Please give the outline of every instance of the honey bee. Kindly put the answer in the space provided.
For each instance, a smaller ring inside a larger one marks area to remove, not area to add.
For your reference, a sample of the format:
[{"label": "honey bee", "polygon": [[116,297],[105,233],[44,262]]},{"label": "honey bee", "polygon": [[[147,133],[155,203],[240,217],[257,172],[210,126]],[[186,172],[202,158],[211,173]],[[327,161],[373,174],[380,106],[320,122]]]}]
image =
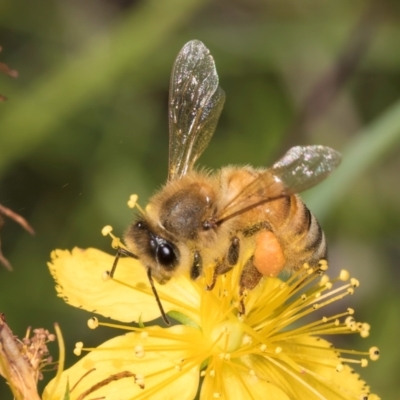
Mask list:
[{"label": "honey bee", "polygon": [[[164,320],[168,322],[154,287],[153,278],[160,284],[164,284],[177,273],[187,273],[193,281],[202,276],[204,268],[213,267],[213,277],[207,288],[212,289],[218,277],[239,265],[243,266],[239,283],[240,293],[254,288],[263,276],[276,277],[283,270],[294,271],[306,263],[317,265],[320,260],[326,258],[327,248],[324,234],[318,222],[297,194],[317,184],[339,165],[341,155],[331,148],[320,146],[304,146],[291,148],[283,157],[270,168],[260,168],[228,166],[214,172],[199,171],[194,169],[194,164],[207,146],[214,132],[224,104],[225,94],[218,84],[218,76],[213,58],[202,42],[194,40],[187,43],[178,54],[172,70],[169,98],[169,159],[168,180],[164,187],[150,199],[148,206],[136,218],[123,235],[127,250],[120,247],[112,271],[113,275],[119,256],[126,255],[139,259],[145,267]],[[243,303],[241,313],[245,312]]]}]

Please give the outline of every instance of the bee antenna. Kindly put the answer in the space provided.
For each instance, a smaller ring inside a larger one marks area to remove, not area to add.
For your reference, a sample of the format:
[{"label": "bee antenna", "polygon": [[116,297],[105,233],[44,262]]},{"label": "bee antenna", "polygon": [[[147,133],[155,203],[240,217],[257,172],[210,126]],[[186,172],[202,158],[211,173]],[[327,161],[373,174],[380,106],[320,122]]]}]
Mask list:
[{"label": "bee antenna", "polygon": [[149,268],[147,268],[147,274],[148,278],[152,291],[154,295],[163,319],[164,321],[167,325],[171,325],[170,321],[168,319],[166,314],[164,310],[160,299],[154,284],[154,282],[153,278],[151,274],[151,269]]}]

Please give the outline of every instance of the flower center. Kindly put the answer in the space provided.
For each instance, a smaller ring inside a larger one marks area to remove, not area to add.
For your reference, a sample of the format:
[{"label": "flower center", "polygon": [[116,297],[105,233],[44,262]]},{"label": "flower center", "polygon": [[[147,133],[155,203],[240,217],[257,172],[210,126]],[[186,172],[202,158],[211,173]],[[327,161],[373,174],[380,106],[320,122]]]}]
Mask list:
[{"label": "flower center", "polygon": [[215,343],[216,347],[219,351],[228,352],[232,352],[239,348],[242,342],[243,337],[244,333],[242,329],[241,324],[237,322],[227,320],[223,322],[216,325],[212,330],[210,336],[210,338],[214,344]]}]

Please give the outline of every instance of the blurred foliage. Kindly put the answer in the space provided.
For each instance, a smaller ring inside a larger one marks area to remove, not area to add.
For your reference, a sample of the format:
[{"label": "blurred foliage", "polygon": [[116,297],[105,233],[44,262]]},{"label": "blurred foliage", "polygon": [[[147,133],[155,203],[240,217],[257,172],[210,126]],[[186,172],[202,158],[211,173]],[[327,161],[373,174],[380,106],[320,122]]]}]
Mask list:
[{"label": "blurred foliage", "polygon": [[[168,138],[167,103],[169,76],[174,59],[185,42],[195,38],[203,40],[214,56],[227,100],[215,137],[198,164],[214,169],[230,163],[268,166],[294,144],[324,144],[344,152],[344,163],[331,178],[305,195],[309,206],[321,220],[330,244],[331,269],[346,268],[361,281],[361,287],[352,299],[358,320],[366,320],[372,324],[372,336],[364,341],[358,338],[350,345],[359,349],[377,345],[381,350],[381,359],[362,371],[362,375],[383,399],[397,398],[399,390],[397,375],[400,364],[400,348],[395,344],[400,333],[400,293],[398,289],[400,253],[400,151],[400,53],[393,47],[400,41],[400,5],[395,1],[385,1],[243,0],[206,2],[198,0],[139,1],[129,0],[68,1],[38,0],[35,4],[18,0],[3,0],[0,5],[0,60],[19,72],[18,80],[0,74],[0,93],[9,99],[0,105],[0,203],[26,217],[38,233],[32,238],[11,220],[4,226],[1,235],[3,251],[14,267],[14,272],[0,269],[0,308],[14,332],[22,336],[28,325],[50,328],[56,320],[63,330],[68,353],[67,366],[77,358],[72,355],[73,344],[81,340],[90,346],[101,343],[110,333],[104,330],[91,331],[86,327],[87,313],[67,306],[57,297],[46,265],[51,249],[94,246],[110,251],[110,242],[99,234],[105,224],[112,224],[116,234],[122,234],[133,213],[125,206],[130,193],[139,193],[141,205],[166,179]],[[0,398],[12,398],[4,382],[0,384]]]}]

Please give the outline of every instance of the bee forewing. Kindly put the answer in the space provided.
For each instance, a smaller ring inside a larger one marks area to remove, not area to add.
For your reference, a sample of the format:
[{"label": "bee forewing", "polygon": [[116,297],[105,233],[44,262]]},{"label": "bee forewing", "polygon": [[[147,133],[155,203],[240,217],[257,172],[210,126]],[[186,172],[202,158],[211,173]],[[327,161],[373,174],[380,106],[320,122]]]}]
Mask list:
[{"label": "bee forewing", "polygon": [[224,91],[218,87],[218,77],[214,61],[209,51],[202,42],[194,40],[187,43],[179,53],[174,64],[171,77],[169,99],[169,180],[185,175],[193,166],[196,161],[207,146],[215,130],[225,99]]},{"label": "bee forewing", "polygon": [[314,186],[327,177],[340,164],[341,156],[338,152],[328,147],[317,145],[312,146],[300,146],[292,147],[279,161],[275,163],[271,169],[271,173],[280,180],[285,188],[285,194],[288,195],[301,192]]}]

